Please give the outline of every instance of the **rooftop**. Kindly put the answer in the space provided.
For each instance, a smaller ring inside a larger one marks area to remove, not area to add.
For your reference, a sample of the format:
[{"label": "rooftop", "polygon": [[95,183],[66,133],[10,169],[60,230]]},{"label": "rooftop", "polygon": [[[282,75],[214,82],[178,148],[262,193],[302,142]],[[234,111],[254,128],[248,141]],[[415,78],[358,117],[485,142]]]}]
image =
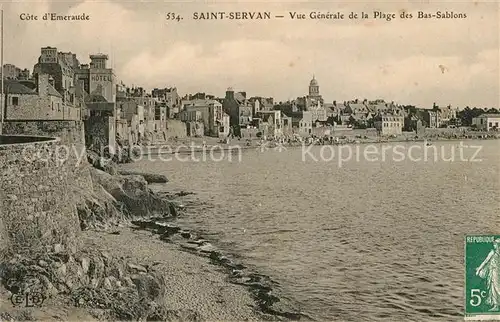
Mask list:
[{"label": "rooftop", "polygon": [[500,118],[500,114],[488,113],[484,113],[486,114],[482,114],[478,117],[483,118]]},{"label": "rooftop", "polygon": [[15,80],[11,80],[8,79],[4,80],[4,91],[5,93],[14,94],[28,94],[37,95],[36,91],[31,89],[26,86]]},{"label": "rooftop", "polygon": [[195,99],[193,100],[185,100],[183,102],[182,100],[183,104],[190,106],[207,106],[213,104],[220,104],[217,100],[209,99]]},{"label": "rooftop", "polygon": [[53,86],[49,84],[48,87],[48,94],[54,96],[62,98],[63,97]]},{"label": "rooftop", "polygon": [[108,55],[102,53],[98,53],[96,54],[92,54],[88,57],[91,59],[108,59]]},{"label": "rooftop", "polygon": [[318,86],[318,84],[317,79],[316,81],[314,74],[313,77],[310,82],[310,86]]}]

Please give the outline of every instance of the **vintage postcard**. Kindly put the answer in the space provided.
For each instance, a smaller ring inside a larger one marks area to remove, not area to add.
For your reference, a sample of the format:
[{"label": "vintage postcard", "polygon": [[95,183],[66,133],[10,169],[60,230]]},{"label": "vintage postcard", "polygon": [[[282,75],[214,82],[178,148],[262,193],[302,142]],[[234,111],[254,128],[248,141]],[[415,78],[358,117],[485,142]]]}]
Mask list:
[{"label": "vintage postcard", "polygon": [[423,0],[379,1],[110,1],[33,0],[0,2],[0,322],[28,320],[111,321],[429,321],[500,320],[500,10],[498,1],[445,1]]}]

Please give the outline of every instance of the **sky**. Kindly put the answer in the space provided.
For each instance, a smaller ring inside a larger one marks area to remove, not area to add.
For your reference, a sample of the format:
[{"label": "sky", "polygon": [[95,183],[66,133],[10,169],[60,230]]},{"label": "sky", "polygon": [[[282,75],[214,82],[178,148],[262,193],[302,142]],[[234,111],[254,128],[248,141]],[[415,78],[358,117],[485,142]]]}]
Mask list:
[{"label": "sky", "polygon": [[[383,99],[430,109],[435,101],[439,105],[490,107],[500,108],[499,79],[499,3],[493,2],[408,0],[379,2],[291,1],[255,1],[235,2],[221,1],[195,2],[123,1],[97,1],[70,2],[52,1],[32,1],[3,4],[5,23],[4,62],[32,70],[43,46],[57,47],[59,51],[76,53],[81,63],[89,63],[89,54],[100,52],[108,54],[118,79],[130,86],[141,86],[147,89],[175,86],[181,94],[203,92],[222,97],[229,86],[250,96],[274,97],[277,102],[307,95],[309,82],[314,75],[320,86],[320,92],[327,102],[355,99]],[[192,20],[193,12],[269,11],[273,15],[287,15],[291,12],[307,13],[318,12],[369,13],[370,19],[346,20],[314,20],[294,21],[288,18],[263,21]],[[414,15],[420,10],[425,12],[448,11],[467,13],[467,19],[373,19],[373,11],[399,14],[403,10]],[[88,14],[91,21],[20,21],[21,12],[41,16],[47,12],[62,14]],[[167,21],[165,17],[169,11],[181,15],[182,21]]]}]

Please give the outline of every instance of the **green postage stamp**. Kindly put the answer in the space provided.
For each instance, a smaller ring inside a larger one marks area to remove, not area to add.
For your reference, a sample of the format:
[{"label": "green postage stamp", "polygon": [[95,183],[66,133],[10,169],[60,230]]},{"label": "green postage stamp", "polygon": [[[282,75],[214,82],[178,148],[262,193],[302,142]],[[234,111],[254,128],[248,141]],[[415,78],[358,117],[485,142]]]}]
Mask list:
[{"label": "green postage stamp", "polygon": [[500,235],[470,235],[465,237],[465,320],[500,320]]}]

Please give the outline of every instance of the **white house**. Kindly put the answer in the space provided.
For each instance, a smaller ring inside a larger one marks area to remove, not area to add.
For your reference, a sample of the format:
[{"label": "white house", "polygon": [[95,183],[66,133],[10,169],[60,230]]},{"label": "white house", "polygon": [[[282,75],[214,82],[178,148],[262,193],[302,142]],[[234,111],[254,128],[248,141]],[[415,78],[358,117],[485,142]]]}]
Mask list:
[{"label": "white house", "polygon": [[306,112],[303,112],[302,118],[299,122],[299,135],[304,136],[308,136],[312,134],[312,113],[308,111],[304,111]]},{"label": "white house", "polygon": [[375,127],[379,131],[381,135],[401,135],[404,123],[404,118],[403,116],[388,114],[383,114],[375,118]]},{"label": "white house", "polygon": [[[186,118],[188,114],[201,115],[201,120],[196,116],[196,121],[202,121],[204,125],[205,135],[214,136],[219,136],[219,126],[221,126],[222,121],[222,113],[223,111],[221,103],[215,100],[209,99],[196,99],[194,100],[188,100],[182,101],[183,111],[186,115],[181,118]],[[202,114],[192,114],[198,112]],[[193,121],[192,119],[189,121]]]},{"label": "white house", "polygon": [[484,131],[498,130],[500,125],[500,114],[482,114],[482,115],[472,119],[472,125],[475,125],[477,129]]}]

